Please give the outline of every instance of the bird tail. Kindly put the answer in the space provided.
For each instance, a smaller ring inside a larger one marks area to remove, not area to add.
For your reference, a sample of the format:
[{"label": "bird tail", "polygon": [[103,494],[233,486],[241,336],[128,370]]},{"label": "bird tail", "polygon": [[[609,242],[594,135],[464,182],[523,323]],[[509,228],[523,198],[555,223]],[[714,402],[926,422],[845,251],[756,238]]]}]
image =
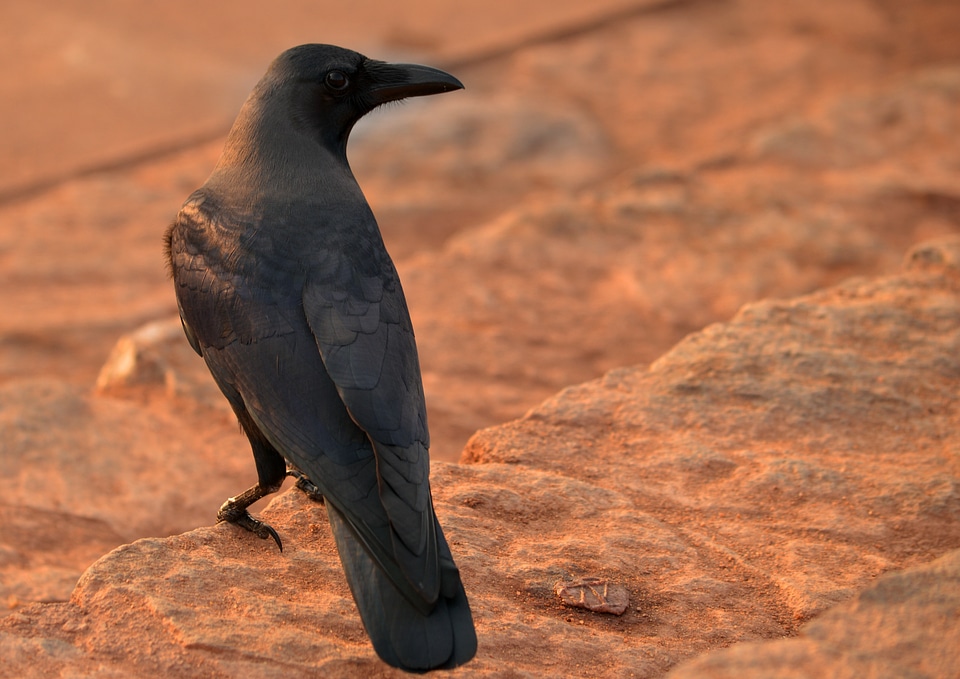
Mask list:
[{"label": "bird tail", "polygon": [[467,597],[439,523],[435,523],[437,534],[442,578],[439,597],[432,611],[426,616],[405,597],[364,548],[346,519],[331,503],[326,502],[327,511],[343,567],[363,623],[377,653],[384,662],[407,671],[418,672],[459,666],[470,660],[476,653],[477,638]]}]

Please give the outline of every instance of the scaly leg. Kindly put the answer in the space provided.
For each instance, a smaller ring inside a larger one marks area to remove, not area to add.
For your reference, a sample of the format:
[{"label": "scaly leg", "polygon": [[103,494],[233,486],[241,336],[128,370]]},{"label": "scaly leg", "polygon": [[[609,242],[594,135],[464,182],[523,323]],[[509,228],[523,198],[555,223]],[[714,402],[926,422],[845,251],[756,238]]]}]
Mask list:
[{"label": "scaly leg", "polygon": [[292,463],[287,462],[286,475],[296,479],[296,487],[302,491],[310,498],[322,504],[324,503],[324,498],[320,489],[308,476]]},{"label": "scaly leg", "polygon": [[282,553],[283,549],[281,540],[277,532],[268,524],[252,516],[247,510],[249,506],[267,495],[278,491],[282,483],[282,478],[281,482],[273,486],[263,487],[259,483],[237,496],[228,498],[219,509],[217,516],[218,523],[226,521],[250,531],[262,539],[269,537],[273,538]]}]

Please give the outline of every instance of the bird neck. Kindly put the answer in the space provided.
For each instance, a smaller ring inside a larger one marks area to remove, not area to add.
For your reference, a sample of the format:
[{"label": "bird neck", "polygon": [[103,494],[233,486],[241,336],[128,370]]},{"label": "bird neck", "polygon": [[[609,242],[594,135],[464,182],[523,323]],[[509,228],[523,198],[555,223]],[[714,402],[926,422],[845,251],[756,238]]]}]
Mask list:
[{"label": "bird neck", "polygon": [[224,192],[235,195],[260,196],[266,194],[279,199],[288,196],[294,199],[328,194],[332,191],[360,192],[346,158],[346,139],[322,140],[310,131],[299,126],[286,115],[266,113],[251,96],[243,108],[228,136],[221,156],[207,184],[217,186]]}]

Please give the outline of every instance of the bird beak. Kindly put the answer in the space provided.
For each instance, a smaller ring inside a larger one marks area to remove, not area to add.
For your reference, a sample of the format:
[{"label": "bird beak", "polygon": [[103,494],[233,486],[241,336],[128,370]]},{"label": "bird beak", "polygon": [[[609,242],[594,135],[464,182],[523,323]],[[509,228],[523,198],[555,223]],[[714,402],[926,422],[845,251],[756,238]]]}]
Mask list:
[{"label": "bird beak", "polygon": [[412,64],[392,64],[368,59],[364,65],[364,70],[370,79],[368,90],[375,106],[409,97],[425,96],[463,89],[464,85],[456,78],[441,70],[425,66]]}]

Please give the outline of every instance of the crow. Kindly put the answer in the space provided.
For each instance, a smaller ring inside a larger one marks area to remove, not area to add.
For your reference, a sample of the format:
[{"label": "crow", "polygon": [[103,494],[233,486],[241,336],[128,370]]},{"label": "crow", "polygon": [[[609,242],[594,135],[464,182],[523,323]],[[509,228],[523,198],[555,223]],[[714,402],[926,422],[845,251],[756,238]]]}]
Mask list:
[{"label": "crow", "polygon": [[223,504],[217,517],[282,544],[276,530],[248,513],[250,504],[280,488],[286,475],[297,476],[297,485],[324,502],[342,564],[364,625],[379,656],[389,665],[417,672],[462,665],[475,655],[477,640],[471,613],[459,573],[434,511],[429,481],[429,436],[419,361],[412,325],[397,271],[385,248],[377,223],[349,166],[345,152],[350,131],[361,117],[386,102],[462,89],[462,82],[441,70],[413,64],[390,64],[332,45],[309,44],[288,49],[273,62],[241,108],[213,172],[202,187],[189,196],[166,235],[165,246],[184,332],[232,407],[252,448],[259,483]]}]

